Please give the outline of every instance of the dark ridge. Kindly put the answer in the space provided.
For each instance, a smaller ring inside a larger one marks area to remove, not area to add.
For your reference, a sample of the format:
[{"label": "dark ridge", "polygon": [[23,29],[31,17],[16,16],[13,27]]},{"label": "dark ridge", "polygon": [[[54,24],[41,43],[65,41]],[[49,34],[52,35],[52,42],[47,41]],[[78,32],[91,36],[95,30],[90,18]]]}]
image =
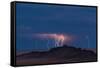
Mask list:
[{"label": "dark ridge", "polygon": [[50,64],[57,63],[55,64],[60,63],[71,63],[86,62],[96,62],[97,60],[97,56],[96,52],[90,51],[92,50],[87,50],[79,48],[71,47],[72,46],[63,45],[65,46],[50,49],[49,51],[45,51],[41,52],[34,51],[27,53],[26,53],[19,55],[16,56],[16,61],[17,65],[22,65],[37,64],[48,64],[46,63]]},{"label": "dark ridge", "polygon": [[21,57],[25,59],[26,58],[54,58],[54,56],[57,60],[57,58],[64,59],[73,59],[71,58],[75,59],[74,58],[84,59],[85,58],[89,60],[89,59],[94,60],[92,59],[96,60],[96,53],[95,53],[92,51],[87,50],[79,48],[71,47],[72,46],[63,45],[65,46],[54,48],[52,48],[52,49],[48,51],[38,52],[33,51],[31,52],[19,55],[17,55],[17,58],[21,58]]}]

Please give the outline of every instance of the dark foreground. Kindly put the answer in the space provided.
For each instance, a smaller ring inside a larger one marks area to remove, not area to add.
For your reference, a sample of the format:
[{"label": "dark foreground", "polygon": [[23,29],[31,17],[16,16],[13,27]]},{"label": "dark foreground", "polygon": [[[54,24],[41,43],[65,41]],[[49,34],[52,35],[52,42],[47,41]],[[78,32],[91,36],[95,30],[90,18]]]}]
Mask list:
[{"label": "dark foreground", "polygon": [[88,50],[84,50],[80,48],[71,47],[67,46],[62,46],[64,47],[59,47],[51,49],[50,51],[42,52],[33,52],[25,53],[24,55],[24,53],[20,55],[17,55],[16,60],[16,65],[35,65],[46,64],[50,64],[65,63],[74,63],[78,62],[76,63],[81,62],[92,62],[97,61],[97,56],[95,52]]}]

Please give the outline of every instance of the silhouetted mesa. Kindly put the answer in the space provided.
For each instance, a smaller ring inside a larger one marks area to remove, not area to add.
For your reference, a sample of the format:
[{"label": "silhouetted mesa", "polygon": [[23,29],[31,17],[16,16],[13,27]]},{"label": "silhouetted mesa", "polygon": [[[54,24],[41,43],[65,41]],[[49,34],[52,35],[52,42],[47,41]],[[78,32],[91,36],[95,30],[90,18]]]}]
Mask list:
[{"label": "silhouetted mesa", "polygon": [[22,65],[37,64],[45,64],[60,63],[64,63],[79,62],[92,62],[97,61],[97,54],[95,52],[88,50],[84,50],[80,48],[70,47],[72,46],[63,45],[65,46],[54,48],[50,49],[52,50],[41,52],[35,52],[35,51],[19,55],[18,54],[16,60],[17,58],[17,65]]}]

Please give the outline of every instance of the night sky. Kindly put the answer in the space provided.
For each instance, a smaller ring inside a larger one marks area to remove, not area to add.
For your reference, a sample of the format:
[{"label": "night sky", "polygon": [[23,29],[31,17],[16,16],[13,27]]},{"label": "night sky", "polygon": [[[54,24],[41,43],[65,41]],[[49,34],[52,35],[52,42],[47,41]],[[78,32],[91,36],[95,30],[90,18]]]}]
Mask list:
[{"label": "night sky", "polygon": [[[19,3],[17,3],[16,6],[16,47],[17,51],[23,51],[40,50],[47,50],[47,48],[45,43],[47,40],[42,40],[42,41],[33,37],[34,34],[39,34],[43,33],[52,34],[54,33],[59,34],[67,34],[72,36],[75,38],[69,43],[71,47],[72,46],[83,48],[96,48],[96,8],[94,7],[84,7],[68,6],[54,5],[38,4]],[[49,40],[51,42],[49,48],[52,48],[53,46],[53,40]],[[88,40],[87,38],[88,36]]]}]

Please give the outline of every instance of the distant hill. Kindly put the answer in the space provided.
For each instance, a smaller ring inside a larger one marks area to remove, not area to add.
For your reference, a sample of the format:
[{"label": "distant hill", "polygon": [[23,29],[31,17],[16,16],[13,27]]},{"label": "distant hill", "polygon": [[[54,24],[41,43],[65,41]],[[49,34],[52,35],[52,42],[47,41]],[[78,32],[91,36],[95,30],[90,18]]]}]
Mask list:
[{"label": "distant hill", "polygon": [[[49,60],[48,63],[50,62],[51,63],[64,63],[77,62],[81,62],[96,61],[97,60],[97,56],[95,52],[92,51],[79,48],[71,47],[72,46],[63,45],[65,46],[54,48],[52,48],[52,49],[48,51],[39,52],[35,51],[37,52],[33,51],[28,53],[20,54],[22,55],[17,55],[17,60],[19,60],[32,59],[31,63],[34,62],[34,59],[39,59],[42,60],[40,59],[45,59],[45,61]],[[38,63],[41,64],[40,62],[35,63],[38,64]],[[40,60],[36,60],[38,61]]]}]

